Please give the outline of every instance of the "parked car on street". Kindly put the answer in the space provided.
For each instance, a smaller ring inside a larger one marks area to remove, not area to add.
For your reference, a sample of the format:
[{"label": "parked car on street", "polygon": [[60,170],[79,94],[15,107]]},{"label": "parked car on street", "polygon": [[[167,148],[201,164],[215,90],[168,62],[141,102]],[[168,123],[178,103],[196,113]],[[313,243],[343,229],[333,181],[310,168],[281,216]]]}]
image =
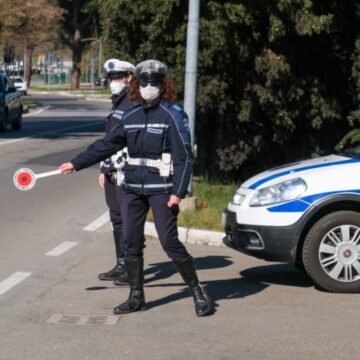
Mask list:
[{"label": "parked car on street", "polygon": [[101,86],[107,88],[108,86],[108,78],[105,76],[100,77],[102,78],[98,78],[94,80],[94,85],[97,86]]},{"label": "parked car on street", "polygon": [[21,100],[21,95],[19,91],[15,88],[14,84],[10,78],[4,73],[0,72],[0,131],[6,130],[8,124],[11,124],[12,129],[17,130],[21,129],[22,125],[22,118],[23,108]]},{"label": "parked car on street", "polygon": [[231,201],[223,212],[222,219],[226,235],[223,241],[227,246],[252,256],[271,261],[287,262],[305,270],[312,279],[319,287],[332,292],[360,292],[360,144],[340,153],[298,162],[278,167],[261,173],[244,182],[236,191]]},{"label": "parked car on street", "polygon": [[17,90],[23,95],[27,95],[28,85],[27,87],[27,82],[21,77],[10,77],[14,84]]}]

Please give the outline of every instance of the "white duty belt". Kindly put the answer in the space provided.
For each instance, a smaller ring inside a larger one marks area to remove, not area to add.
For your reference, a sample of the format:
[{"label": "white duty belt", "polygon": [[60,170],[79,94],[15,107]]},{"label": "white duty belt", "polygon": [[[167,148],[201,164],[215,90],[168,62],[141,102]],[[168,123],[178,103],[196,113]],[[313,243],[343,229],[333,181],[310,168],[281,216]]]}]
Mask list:
[{"label": "white duty belt", "polygon": [[167,153],[163,153],[161,159],[155,159],[157,160],[152,159],[142,158],[131,158],[128,154],[126,161],[129,165],[142,166],[153,167],[159,169],[160,175],[160,176],[164,176],[166,177],[170,175],[170,173],[173,173],[173,166],[171,156],[171,154]]}]

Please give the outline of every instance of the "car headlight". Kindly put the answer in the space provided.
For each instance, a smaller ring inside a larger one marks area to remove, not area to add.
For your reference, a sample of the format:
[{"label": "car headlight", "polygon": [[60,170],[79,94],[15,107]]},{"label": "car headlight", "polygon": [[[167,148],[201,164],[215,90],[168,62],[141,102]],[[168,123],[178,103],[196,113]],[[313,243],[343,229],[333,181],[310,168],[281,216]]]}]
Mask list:
[{"label": "car headlight", "polygon": [[279,183],[269,187],[258,190],[253,197],[250,202],[250,206],[262,206],[274,204],[296,199],[306,191],[307,186],[304,180],[300,178],[294,179]]},{"label": "car headlight", "polygon": [[231,204],[237,205],[241,205],[245,197],[245,195],[243,195],[237,192],[234,193],[236,194],[234,194],[231,202],[233,203]]}]

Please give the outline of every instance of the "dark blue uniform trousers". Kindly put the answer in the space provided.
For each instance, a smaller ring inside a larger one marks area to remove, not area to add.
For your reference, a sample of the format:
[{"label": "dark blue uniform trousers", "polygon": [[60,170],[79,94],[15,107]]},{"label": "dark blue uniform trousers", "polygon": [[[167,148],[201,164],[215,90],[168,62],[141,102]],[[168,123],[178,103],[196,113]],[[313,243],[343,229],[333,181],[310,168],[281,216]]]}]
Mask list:
[{"label": "dark blue uniform trousers", "polygon": [[174,260],[183,260],[189,257],[187,250],[178,239],[177,220],[177,216],[179,212],[179,208],[177,205],[170,208],[167,205],[170,195],[163,194],[149,195],[145,196],[136,194],[128,190],[124,190],[123,197],[123,208],[122,208],[124,240],[124,250],[126,259],[143,257],[144,227],[149,207],[152,211],[155,225],[162,246],[168,257]]},{"label": "dark blue uniform trousers", "polygon": [[111,180],[109,176],[105,174],[105,197],[107,205],[109,209],[110,218],[114,232],[123,232],[123,222],[121,209],[122,207],[123,195],[123,191],[122,186],[117,186],[116,180]]}]

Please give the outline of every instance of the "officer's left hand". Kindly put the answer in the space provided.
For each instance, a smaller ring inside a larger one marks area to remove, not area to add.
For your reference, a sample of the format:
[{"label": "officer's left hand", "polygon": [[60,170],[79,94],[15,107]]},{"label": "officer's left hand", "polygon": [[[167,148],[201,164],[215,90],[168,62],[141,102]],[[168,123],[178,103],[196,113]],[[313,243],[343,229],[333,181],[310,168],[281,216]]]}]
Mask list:
[{"label": "officer's left hand", "polygon": [[169,200],[167,204],[168,207],[170,208],[175,205],[177,205],[181,202],[181,198],[175,195],[171,195]]},{"label": "officer's left hand", "polygon": [[101,174],[99,174],[98,182],[100,187],[103,188],[105,187],[105,176],[102,172]]}]

